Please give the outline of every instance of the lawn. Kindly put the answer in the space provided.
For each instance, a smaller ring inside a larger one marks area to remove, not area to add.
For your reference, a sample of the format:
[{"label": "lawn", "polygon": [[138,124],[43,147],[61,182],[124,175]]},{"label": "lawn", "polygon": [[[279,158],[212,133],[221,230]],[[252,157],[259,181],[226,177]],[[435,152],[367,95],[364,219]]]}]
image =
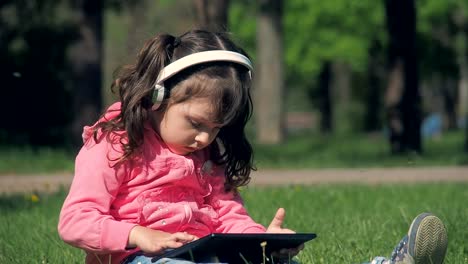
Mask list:
[{"label": "lawn", "polygon": [[[249,212],[253,218],[265,225],[269,223],[275,212],[277,207],[285,207],[287,211],[285,227],[302,232],[316,232],[318,238],[306,244],[306,248],[298,257],[302,263],[359,263],[367,260],[376,255],[389,255],[393,247],[407,230],[413,217],[424,211],[435,212],[446,224],[449,237],[449,246],[445,263],[468,263],[468,230],[466,222],[468,218],[468,208],[466,204],[468,197],[468,184],[437,184],[398,185],[331,185],[272,187],[268,188],[252,187],[241,189]],[[61,242],[56,231],[57,217],[66,192],[38,196],[27,194],[19,196],[0,197],[0,263],[83,263],[83,255],[80,250],[75,249]]]},{"label": "lawn", "polygon": [[344,168],[399,167],[456,166],[468,166],[468,152],[463,152],[464,138],[463,131],[446,133],[441,138],[427,138],[423,140],[423,154],[410,153],[405,155],[391,155],[388,140],[381,134],[340,135],[330,136],[318,134],[298,134],[289,138],[285,143],[276,145],[262,145],[254,144],[256,162],[259,168]]},{"label": "lawn", "polygon": [[[468,166],[468,153],[463,152],[464,135],[462,131],[445,133],[441,138],[424,140],[424,155],[411,154],[396,156],[390,155],[388,142],[381,134],[367,135],[369,134],[326,136],[314,133],[291,135],[285,143],[276,145],[267,145],[253,144],[255,156],[255,163],[259,169],[284,168],[341,168],[384,167],[410,167],[433,166]],[[63,149],[41,148],[34,149],[26,147],[9,147],[0,145],[0,176],[5,174],[72,173],[75,154],[71,150]]]}]

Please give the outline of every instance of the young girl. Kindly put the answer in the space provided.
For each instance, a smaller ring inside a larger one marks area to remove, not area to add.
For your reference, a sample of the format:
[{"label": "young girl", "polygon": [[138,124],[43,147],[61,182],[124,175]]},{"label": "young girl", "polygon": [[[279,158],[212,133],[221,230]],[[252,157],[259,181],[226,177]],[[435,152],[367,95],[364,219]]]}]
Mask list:
[{"label": "young girl", "polygon": [[[121,70],[112,86],[118,93],[121,99],[109,108],[98,122],[90,127],[85,127],[83,135],[84,144],[76,159],[75,176],[61,212],[58,229],[62,240],[86,251],[86,263],[153,263],[147,253],[153,256],[212,233],[295,233],[291,230],[282,228],[285,212],[281,207],[267,228],[253,221],[246,212],[236,188],[247,184],[252,168],[252,149],[244,133],[244,128],[252,112],[250,92],[252,73],[252,64],[243,50],[238,47],[224,34],[197,30],[188,32],[179,37],[162,34],[150,39],[139,53],[136,63]],[[301,248],[279,251],[286,256],[296,255]],[[155,263],[189,263],[183,260],[162,259]]]},{"label": "young girl", "polygon": [[247,184],[252,167],[252,149],[243,131],[252,111],[250,92],[252,65],[245,53],[223,34],[200,31],[192,31],[178,37],[163,34],[150,39],[139,53],[136,63],[122,69],[112,86],[119,93],[120,101],[112,105],[93,127],[85,127],[83,135],[84,144],[76,159],[75,176],[60,215],[59,232],[63,240],[86,251],[86,263],[119,263],[136,252],[160,253],[211,233],[294,233],[281,227],[285,211],[279,208],[269,228],[265,228],[251,219],[244,208],[236,188]]}]

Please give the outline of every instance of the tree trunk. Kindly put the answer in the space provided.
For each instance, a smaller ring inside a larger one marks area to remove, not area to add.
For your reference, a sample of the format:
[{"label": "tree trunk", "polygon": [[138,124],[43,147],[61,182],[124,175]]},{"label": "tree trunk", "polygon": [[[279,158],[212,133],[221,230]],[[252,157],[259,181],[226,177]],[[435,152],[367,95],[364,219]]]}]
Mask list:
[{"label": "tree trunk", "polygon": [[228,24],[228,11],[230,0],[196,0],[194,1],[197,14],[197,23],[199,27],[207,30],[216,31],[226,31]]},{"label": "tree trunk", "polygon": [[333,62],[331,66],[332,76],[331,80],[332,94],[336,100],[336,104],[346,107],[348,106],[351,100],[351,70],[348,64],[341,62]]},{"label": "tree trunk", "polygon": [[101,111],[102,102],[101,98],[102,72],[101,66],[102,56],[102,14],[103,10],[102,1],[84,0],[74,2],[74,10],[79,28],[79,38],[70,50],[69,56],[72,70],[73,102],[74,119],[71,126],[72,141],[75,147],[79,147],[82,143],[81,135],[83,126],[95,122]]},{"label": "tree trunk", "polygon": [[323,133],[331,133],[333,129],[333,122],[332,124],[333,116],[331,94],[331,63],[327,61],[323,63],[321,71],[319,75],[319,107],[321,115],[320,122],[320,128]]},{"label": "tree trunk", "polygon": [[391,151],[395,154],[409,152],[414,152],[421,153],[422,149],[420,129],[421,123],[421,97],[419,92],[415,34],[416,28],[416,12],[414,0],[385,0],[386,8],[387,27],[390,39],[389,48],[389,65],[390,69],[385,101]]},{"label": "tree trunk", "polygon": [[382,76],[379,72],[381,66],[378,58],[381,48],[377,40],[373,40],[368,52],[367,77],[367,82],[368,84],[366,98],[366,108],[364,120],[364,130],[368,132],[378,131],[381,127],[380,113],[381,109],[381,82]]},{"label": "tree trunk", "polygon": [[331,81],[330,85],[331,91],[330,102],[332,106],[334,115],[331,121],[333,124],[332,126],[335,132],[339,131],[342,132],[350,132],[354,127],[352,115],[350,114],[352,110],[352,93],[351,84],[352,74],[351,69],[348,64],[340,61],[336,61],[331,64]]},{"label": "tree trunk", "polygon": [[283,70],[283,41],[282,22],[283,2],[279,0],[264,0],[260,2],[257,17],[257,71],[255,100],[256,114],[256,126],[257,138],[260,143],[269,144],[279,143],[283,141],[284,137],[284,122],[283,103],[285,100],[283,92],[284,81]]}]

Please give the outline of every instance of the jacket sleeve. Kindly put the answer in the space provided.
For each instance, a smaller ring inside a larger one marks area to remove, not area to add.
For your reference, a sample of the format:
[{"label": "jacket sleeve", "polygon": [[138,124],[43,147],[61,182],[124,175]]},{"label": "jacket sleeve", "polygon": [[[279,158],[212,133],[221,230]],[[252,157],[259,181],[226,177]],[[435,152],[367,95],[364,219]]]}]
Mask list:
[{"label": "jacket sleeve", "polygon": [[266,231],[265,227],[255,222],[248,214],[245,208],[241,197],[238,192],[226,192],[224,189],[224,176],[213,176],[211,179],[212,193],[209,198],[212,206],[218,214],[219,224],[214,232],[221,233],[263,233]]},{"label": "jacket sleeve", "polygon": [[136,224],[117,221],[110,215],[110,207],[125,176],[124,168],[116,166],[111,167],[112,158],[119,157],[120,155],[113,145],[109,143],[104,139],[100,142],[95,144],[90,144],[90,139],[77,156],[75,163],[75,172],[73,181],[68,195],[64,203],[59,217],[58,230],[60,237],[66,242],[74,246],[87,250],[99,252],[124,251],[128,241],[129,232]]}]

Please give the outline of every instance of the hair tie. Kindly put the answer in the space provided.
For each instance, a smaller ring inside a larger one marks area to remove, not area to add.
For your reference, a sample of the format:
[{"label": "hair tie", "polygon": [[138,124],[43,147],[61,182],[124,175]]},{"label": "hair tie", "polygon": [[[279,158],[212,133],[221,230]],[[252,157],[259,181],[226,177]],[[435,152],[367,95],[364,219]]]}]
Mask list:
[{"label": "hair tie", "polygon": [[179,37],[175,37],[173,43],[174,48],[180,45],[181,43],[181,39]]}]

